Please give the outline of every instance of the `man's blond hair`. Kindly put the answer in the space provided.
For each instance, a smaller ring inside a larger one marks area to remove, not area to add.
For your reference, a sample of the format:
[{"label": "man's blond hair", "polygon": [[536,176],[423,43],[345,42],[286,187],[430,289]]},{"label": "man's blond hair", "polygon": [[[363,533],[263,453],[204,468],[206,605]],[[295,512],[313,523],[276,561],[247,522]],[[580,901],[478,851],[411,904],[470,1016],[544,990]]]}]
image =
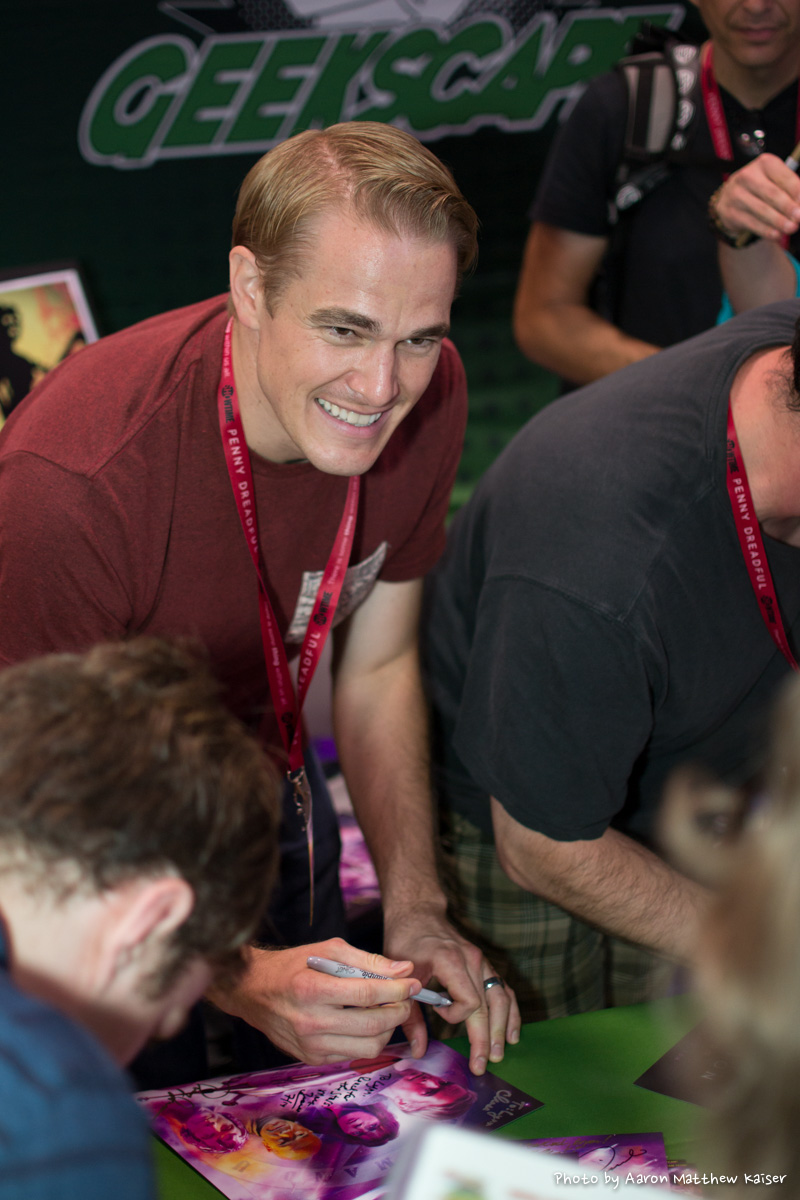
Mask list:
[{"label": "man's blond hair", "polygon": [[310,225],[324,210],[351,205],[358,216],[391,233],[451,243],[456,251],[458,279],[473,265],[477,252],[477,215],[461,193],[448,169],[411,135],[391,125],[374,122],[351,122],[334,125],[325,130],[308,130],[275,146],[253,166],[241,186],[233,226],[233,246],[242,245],[253,252],[261,272],[268,306],[276,300],[291,278],[299,274],[304,253],[310,245]]}]

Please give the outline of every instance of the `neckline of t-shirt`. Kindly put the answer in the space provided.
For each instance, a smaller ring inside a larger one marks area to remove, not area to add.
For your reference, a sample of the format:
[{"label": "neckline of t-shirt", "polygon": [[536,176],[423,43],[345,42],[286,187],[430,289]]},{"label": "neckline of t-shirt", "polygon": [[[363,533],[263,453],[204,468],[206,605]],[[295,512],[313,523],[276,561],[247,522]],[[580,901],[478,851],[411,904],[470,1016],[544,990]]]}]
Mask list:
[{"label": "neckline of t-shirt", "polygon": [[770,115],[784,104],[788,104],[790,99],[795,104],[797,96],[797,89],[800,82],[797,78],[769,100],[766,104],[759,108],[749,108],[743,104],[730,92],[721,85],[718,85],[723,105],[730,113],[740,114],[750,118],[758,114]]},{"label": "neckline of t-shirt", "polygon": [[[797,300],[785,300],[745,312],[699,336],[713,335],[717,338],[720,351],[719,359],[710,378],[708,391],[718,398],[718,405],[707,405],[706,445],[711,447],[712,456],[718,462],[723,486],[726,457],[726,432],[727,412],[731,391],[736,374],[748,358],[761,351],[778,347],[790,348],[795,324]],[[754,349],[751,340],[739,347],[733,357],[724,354],[724,345],[726,337],[736,337],[738,343],[739,335],[749,325],[751,330],[750,338],[755,334],[758,338]],[[784,309],[792,324],[786,335],[779,335],[773,317],[782,317]],[[780,314],[773,311],[780,308]]]},{"label": "neckline of t-shirt", "polygon": [[[724,497],[726,508],[730,508],[726,485],[727,457],[727,417],[731,391],[735,377],[748,358],[759,351],[783,346],[789,350],[792,336],[787,343],[783,339],[773,342],[765,328],[765,340],[759,344],[755,350],[749,347],[738,355],[732,366],[729,362],[722,368],[721,375],[713,391],[718,397],[718,405],[713,409],[708,407],[709,437],[712,449],[712,459],[716,464],[717,485],[714,489],[715,494]],[[800,548],[770,536],[762,529],[762,534],[768,554],[775,554],[789,562],[790,556],[795,569],[797,564],[793,556],[800,552]],[[759,326],[763,320],[763,309],[755,309],[734,319],[741,325],[743,321],[752,318]],[[790,306],[797,301],[783,301],[767,307]],[[728,322],[716,328],[731,332]],[[774,326],[770,323],[769,332],[773,332]]]},{"label": "neckline of t-shirt", "polygon": [[277,462],[264,458],[252,450],[249,450],[251,465],[254,476],[268,476],[272,478],[290,478],[302,477],[313,474],[324,475],[325,473],[320,471],[307,460],[295,460],[287,462]]}]

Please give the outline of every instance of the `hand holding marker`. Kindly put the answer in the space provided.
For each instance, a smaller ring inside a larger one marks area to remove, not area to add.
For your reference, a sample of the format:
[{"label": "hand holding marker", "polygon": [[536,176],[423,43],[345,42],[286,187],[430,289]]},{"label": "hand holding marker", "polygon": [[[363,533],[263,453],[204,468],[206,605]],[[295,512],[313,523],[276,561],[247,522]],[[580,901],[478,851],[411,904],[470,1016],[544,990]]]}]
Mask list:
[{"label": "hand holding marker", "polygon": [[[307,964],[310,969],[336,977],[357,978],[387,980],[391,978],[344,964],[340,962],[310,955],[307,959]],[[431,990],[423,988],[410,999],[436,1006],[450,1006],[453,1002],[449,997]]]}]

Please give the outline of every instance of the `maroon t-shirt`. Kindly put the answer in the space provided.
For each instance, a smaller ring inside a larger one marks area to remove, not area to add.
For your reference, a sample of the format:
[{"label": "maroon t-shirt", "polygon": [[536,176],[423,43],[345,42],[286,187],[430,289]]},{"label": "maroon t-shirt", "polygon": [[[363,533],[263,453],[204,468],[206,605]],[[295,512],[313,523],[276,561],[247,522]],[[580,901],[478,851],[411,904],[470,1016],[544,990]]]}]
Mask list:
[{"label": "maroon t-shirt", "polygon": [[[91,345],[53,370],[10,417],[0,437],[0,662],[9,663],[54,650],[72,650],[135,633],[196,636],[207,648],[234,711],[254,727],[270,703],[259,624],[257,581],[237,513],[221,444],[216,405],[226,313],[226,296],[154,318]],[[445,342],[430,386],[362,480],[358,523],[337,621],[364,600],[376,578],[397,582],[420,577],[430,569],[443,549],[445,516],[462,443],[467,403],[464,370],[452,344]],[[275,464],[252,455],[262,553],[270,595],[290,659],[298,651],[316,588],[314,573],[324,570],[346,499],[347,478],[325,475],[307,463]]]}]

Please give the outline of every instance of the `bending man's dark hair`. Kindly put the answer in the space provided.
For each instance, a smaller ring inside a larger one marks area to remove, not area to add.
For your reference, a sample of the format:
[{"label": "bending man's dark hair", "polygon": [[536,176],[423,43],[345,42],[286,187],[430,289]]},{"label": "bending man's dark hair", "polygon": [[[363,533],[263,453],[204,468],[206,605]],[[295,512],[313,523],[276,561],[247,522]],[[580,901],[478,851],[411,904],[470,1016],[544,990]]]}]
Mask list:
[{"label": "bending man's dark hair", "polygon": [[795,324],[794,334],[790,352],[792,363],[792,394],[791,398],[788,402],[788,407],[793,411],[800,411],[800,317]]},{"label": "bending man's dark hair", "polygon": [[163,991],[189,959],[199,955],[221,971],[232,971],[241,961],[241,946],[252,937],[267,900],[275,872],[279,810],[276,774],[259,746],[219,700],[218,687],[204,664],[186,648],[153,639],[139,639],[123,644],[99,645],[85,654],[54,654],[0,671],[0,869],[30,874],[32,887],[49,887],[64,897],[86,886],[101,892],[132,878],[172,871],[187,881],[195,893],[194,909],[174,936],[174,954],[153,987]]}]

